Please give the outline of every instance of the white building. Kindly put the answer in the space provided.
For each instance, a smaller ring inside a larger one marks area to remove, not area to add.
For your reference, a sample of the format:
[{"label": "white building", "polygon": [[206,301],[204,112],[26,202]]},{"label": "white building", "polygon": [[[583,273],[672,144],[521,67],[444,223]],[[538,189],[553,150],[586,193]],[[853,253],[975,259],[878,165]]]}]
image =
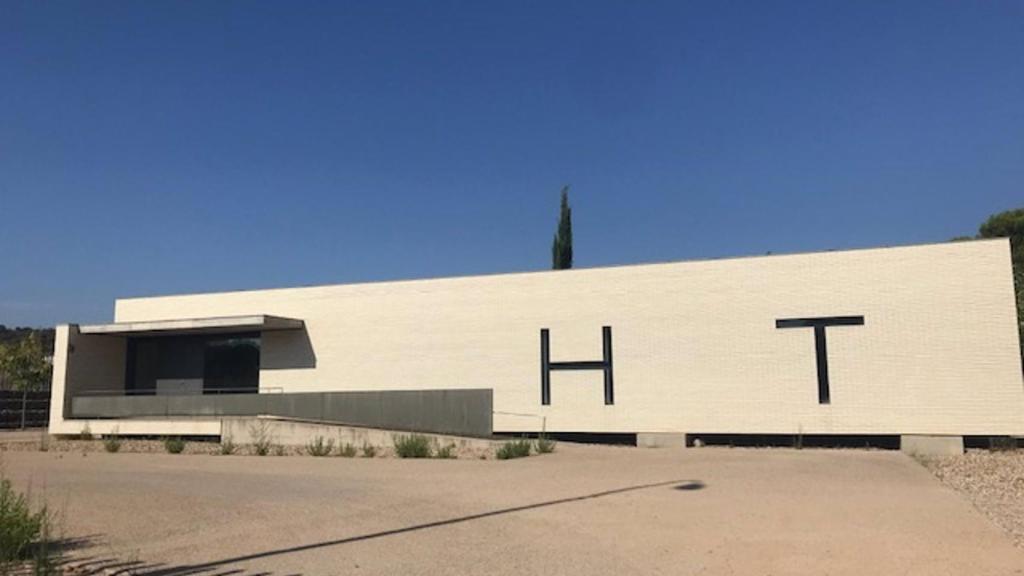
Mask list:
[{"label": "white building", "polygon": [[[88,423],[93,433],[150,434],[219,435],[222,415],[258,412],[266,394],[289,396],[314,392],[489,389],[487,413],[487,427],[496,432],[557,432],[653,434],[1024,435],[1024,397],[1009,243],[1002,239],[902,247],[467,277],[124,299],[116,300],[113,325],[58,326],[53,381],[52,434],[76,434]],[[312,418],[312,403],[293,415]],[[420,400],[395,409],[407,415]]]}]

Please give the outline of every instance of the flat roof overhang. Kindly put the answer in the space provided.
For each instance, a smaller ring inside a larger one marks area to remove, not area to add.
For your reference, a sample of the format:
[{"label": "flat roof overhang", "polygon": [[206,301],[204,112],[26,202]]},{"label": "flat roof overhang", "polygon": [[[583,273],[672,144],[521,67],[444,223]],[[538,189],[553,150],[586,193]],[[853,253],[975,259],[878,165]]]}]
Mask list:
[{"label": "flat roof overhang", "polygon": [[119,336],[143,336],[256,332],[279,330],[299,330],[304,328],[304,320],[261,314],[253,315],[201,318],[149,321],[129,322],[80,326],[78,331],[82,334]]}]

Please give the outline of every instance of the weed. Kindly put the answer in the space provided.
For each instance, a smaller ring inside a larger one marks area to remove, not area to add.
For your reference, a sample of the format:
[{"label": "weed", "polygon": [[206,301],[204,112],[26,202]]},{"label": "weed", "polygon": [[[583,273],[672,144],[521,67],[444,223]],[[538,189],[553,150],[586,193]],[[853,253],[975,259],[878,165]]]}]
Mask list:
[{"label": "weed", "polygon": [[271,453],[272,448],[274,447],[273,438],[269,430],[269,424],[264,420],[259,420],[250,427],[250,435],[252,436],[253,446],[252,446],[254,454],[261,456],[265,456]]},{"label": "weed", "polygon": [[184,440],[179,437],[173,436],[168,436],[163,439],[164,446],[166,451],[171,454],[178,454],[182,453],[185,447],[186,443]]},{"label": "weed", "polygon": [[0,523],[4,528],[0,537],[0,561],[5,565],[14,561],[24,559],[30,549],[30,545],[38,538],[43,522],[43,515],[38,512],[33,512],[25,495],[15,491],[10,480],[5,478],[0,481]]},{"label": "weed", "polygon": [[272,445],[273,456],[286,456],[286,451],[284,446],[279,444]]},{"label": "weed", "polygon": [[94,437],[92,433],[88,422],[86,422],[81,430],[79,434],[78,439],[84,441],[90,441],[94,439]]},{"label": "weed", "polygon": [[333,451],[334,447],[334,442],[332,438],[325,441],[324,436],[316,436],[313,441],[307,444],[306,450],[309,455],[316,457],[322,457],[330,455]]},{"label": "weed", "polygon": [[400,458],[429,458],[431,455],[431,440],[426,436],[418,434],[402,435],[393,435],[393,442],[396,455]]},{"label": "weed", "polygon": [[545,434],[540,434],[534,444],[535,451],[539,454],[545,454],[555,452],[556,442],[547,437]]},{"label": "weed", "polygon": [[377,449],[375,446],[365,443],[364,443],[361,450],[363,457],[368,458],[374,458],[377,453]]},{"label": "weed", "polygon": [[455,452],[456,446],[453,442],[443,446],[436,444],[433,457],[439,459],[453,459],[457,457]]},{"label": "weed", "polygon": [[121,449],[122,443],[119,433],[119,428],[115,426],[112,430],[110,434],[104,436],[103,443],[105,450],[110,453],[116,453]]},{"label": "weed", "polygon": [[338,451],[338,455],[342,457],[349,458],[354,458],[357,454],[357,449],[355,445],[350,443],[346,443],[342,444],[339,440]]},{"label": "weed", "polygon": [[524,438],[507,442],[501,445],[496,452],[496,458],[502,460],[526,457],[530,455],[531,449],[531,442]]},{"label": "weed", "polygon": [[0,573],[8,574],[8,569],[26,561],[31,561],[36,574],[47,574],[52,573],[54,563],[51,532],[53,519],[45,504],[34,511],[28,497],[14,489],[11,481],[5,478],[0,478],[0,534]]},{"label": "weed", "polygon": [[238,449],[238,447],[233,441],[232,437],[230,435],[222,436],[221,443],[219,449],[219,453],[222,455],[230,455],[235,454]]},{"label": "weed", "polygon": [[61,553],[54,538],[53,531],[53,520],[47,508],[43,506],[39,513],[42,519],[38,537],[33,544],[31,553],[34,576],[49,576],[64,573],[58,568],[60,561]]}]

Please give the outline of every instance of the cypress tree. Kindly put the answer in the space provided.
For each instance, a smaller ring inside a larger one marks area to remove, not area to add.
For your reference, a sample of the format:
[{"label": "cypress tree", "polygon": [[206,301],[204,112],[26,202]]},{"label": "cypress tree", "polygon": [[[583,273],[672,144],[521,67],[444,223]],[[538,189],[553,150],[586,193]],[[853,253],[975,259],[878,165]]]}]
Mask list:
[{"label": "cypress tree", "polygon": [[573,262],[573,243],[572,234],[571,211],[568,200],[568,186],[564,186],[561,191],[561,197],[560,214],[557,232],[554,237],[552,248],[552,269],[568,269],[572,268]]}]

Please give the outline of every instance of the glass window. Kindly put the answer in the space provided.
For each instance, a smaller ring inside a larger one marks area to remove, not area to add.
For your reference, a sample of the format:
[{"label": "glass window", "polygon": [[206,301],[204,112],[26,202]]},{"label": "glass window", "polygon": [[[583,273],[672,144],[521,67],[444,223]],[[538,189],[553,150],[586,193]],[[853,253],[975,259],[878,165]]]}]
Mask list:
[{"label": "glass window", "polygon": [[130,394],[251,393],[259,392],[260,336],[257,332],[240,334],[142,337],[128,339],[126,387]]}]

